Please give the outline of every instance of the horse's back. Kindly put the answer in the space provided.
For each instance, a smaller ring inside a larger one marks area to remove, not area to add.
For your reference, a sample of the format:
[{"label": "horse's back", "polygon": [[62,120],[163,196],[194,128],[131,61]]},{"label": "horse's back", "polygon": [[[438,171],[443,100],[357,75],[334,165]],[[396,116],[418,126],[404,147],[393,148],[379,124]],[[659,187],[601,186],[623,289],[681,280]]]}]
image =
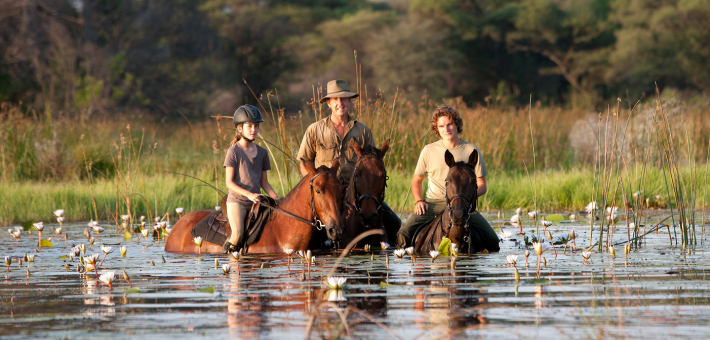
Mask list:
[{"label": "horse's back", "polygon": [[167,240],[166,239],[165,251],[172,252],[187,252],[192,253],[191,248],[195,248],[195,253],[197,252],[193,242],[193,239],[191,235],[191,231],[194,226],[208,215],[215,210],[199,210],[190,212],[182,216],[176,223],[170,233]]}]

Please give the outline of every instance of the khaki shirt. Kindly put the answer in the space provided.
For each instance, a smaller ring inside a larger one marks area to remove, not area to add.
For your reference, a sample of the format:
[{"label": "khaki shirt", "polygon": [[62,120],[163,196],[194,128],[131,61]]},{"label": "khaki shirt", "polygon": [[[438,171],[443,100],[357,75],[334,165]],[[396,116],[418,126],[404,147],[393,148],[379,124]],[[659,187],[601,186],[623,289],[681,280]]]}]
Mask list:
[{"label": "khaki shirt", "polygon": [[340,166],[338,170],[338,179],[343,183],[348,183],[353,173],[357,157],[352,146],[353,139],[362,147],[369,146],[374,146],[374,139],[371,130],[364,124],[355,120],[349,116],[347,128],[342,140],[338,135],[334,126],[329,116],[310,125],[304,135],[297,157],[299,160],[302,158],[308,161],[314,162],[316,168],[324,165],[330,167],[334,159],[340,157]]},{"label": "khaki shirt", "polygon": [[[449,171],[449,167],[445,161],[445,152],[447,149],[443,144],[442,140],[426,145],[421,152],[414,174],[420,177],[428,176],[428,188],[426,194],[427,201],[432,202],[441,202],[446,200],[446,194],[445,181]],[[479,149],[475,146],[461,139],[461,144],[454,148],[448,149],[452,154],[456,162],[462,161],[467,162],[474,149],[478,151],[479,158],[474,170],[477,177],[482,177],[488,174],[484,159]]]}]

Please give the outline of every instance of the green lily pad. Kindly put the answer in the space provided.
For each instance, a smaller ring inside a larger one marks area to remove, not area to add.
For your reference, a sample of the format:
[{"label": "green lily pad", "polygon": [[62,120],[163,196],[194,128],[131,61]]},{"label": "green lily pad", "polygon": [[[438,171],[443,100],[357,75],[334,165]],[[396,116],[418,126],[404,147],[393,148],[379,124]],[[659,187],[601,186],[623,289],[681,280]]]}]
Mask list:
[{"label": "green lily pad", "polygon": [[123,236],[124,240],[126,241],[130,241],[132,237],[132,234],[129,232],[125,232]]},{"label": "green lily pad", "polygon": [[23,222],[21,225],[22,226],[24,231],[29,231],[32,227],[33,229],[33,225],[35,222],[30,220],[30,221]]},{"label": "green lily pad", "polygon": [[68,259],[68,258],[65,254],[64,256],[60,256],[59,259]]},{"label": "green lily pad", "polygon": [[450,256],[450,247],[452,243],[450,239],[446,237],[443,237],[441,242],[439,246],[438,247],[438,251],[444,256]]},{"label": "green lily pad", "polygon": [[526,284],[546,284],[550,281],[549,280],[544,278],[539,278],[541,279],[536,279],[528,281],[526,281]]},{"label": "green lily pad", "polygon": [[566,220],[566,218],[560,214],[550,214],[545,216],[545,220],[551,221],[554,222],[558,222]]},{"label": "green lily pad", "polygon": [[140,293],[140,288],[136,287],[137,288],[130,288],[123,291],[123,293]]},{"label": "green lily pad", "polygon": [[41,239],[41,247],[53,247],[53,245],[50,240],[43,239],[42,241]]},{"label": "green lily pad", "polygon": [[474,285],[490,285],[495,283],[494,280],[480,280],[482,281],[477,281],[472,284]]},{"label": "green lily pad", "polygon": [[195,292],[200,292],[213,293],[215,292],[215,288],[212,286],[210,287],[203,288],[201,289],[195,290]]},{"label": "green lily pad", "polygon": [[396,285],[387,283],[383,281],[382,280],[379,284],[380,287],[385,287],[394,286],[398,286]]}]

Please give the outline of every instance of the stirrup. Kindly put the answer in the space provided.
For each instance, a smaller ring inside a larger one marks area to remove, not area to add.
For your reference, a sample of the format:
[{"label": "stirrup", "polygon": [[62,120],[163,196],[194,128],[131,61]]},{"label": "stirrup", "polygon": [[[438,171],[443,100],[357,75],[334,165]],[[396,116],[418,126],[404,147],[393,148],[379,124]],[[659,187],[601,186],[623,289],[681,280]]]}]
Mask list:
[{"label": "stirrup", "polygon": [[223,246],[224,254],[227,254],[239,251],[239,249],[236,245],[232,244],[228,241],[225,241],[225,243]]}]

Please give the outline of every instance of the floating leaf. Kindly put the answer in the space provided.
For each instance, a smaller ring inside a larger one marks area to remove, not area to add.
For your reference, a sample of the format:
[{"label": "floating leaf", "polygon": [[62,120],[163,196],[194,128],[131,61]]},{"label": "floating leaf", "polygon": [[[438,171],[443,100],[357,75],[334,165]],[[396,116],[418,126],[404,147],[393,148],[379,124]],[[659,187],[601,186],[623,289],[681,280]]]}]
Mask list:
[{"label": "floating leaf", "polygon": [[123,293],[140,293],[140,288],[136,287],[137,288],[130,288],[123,291]]},{"label": "floating leaf", "polygon": [[563,221],[567,219],[566,218],[560,214],[550,214],[545,216],[545,220],[555,222]]},{"label": "floating leaf", "polygon": [[41,241],[41,247],[53,247],[53,245],[50,240],[44,239],[42,240]]},{"label": "floating leaf", "polygon": [[33,226],[33,225],[35,222],[30,220],[30,221],[23,222],[21,225],[22,226],[24,231],[30,231]]},{"label": "floating leaf", "polygon": [[495,283],[494,280],[480,280],[482,281],[477,281],[472,284],[474,285],[490,285]]},{"label": "floating leaf", "polygon": [[65,254],[64,256],[60,256],[59,259],[68,259],[68,258]]},{"label": "floating leaf", "polygon": [[194,291],[197,292],[213,293],[215,292],[215,288],[212,286],[210,287],[208,287],[196,290]]},{"label": "floating leaf", "polygon": [[125,232],[123,236],[124,240],[126,241],[130,241],[132,237],[132,234],[129,232]]},{"label": "floating leaf", "polygon": [[450,250],[451,241],[448,237],[443,237],[441,242],[439,246],[438,245],[438,250],[441,254],[439,255],[445,256],[449,256],[451,255]]},{"label": "floating leaf", "polygon": [[526,284],[546,284],[550,281],[549,280],[544,278],[539,278],[541,279],[537,279],[531,280],[526,282]]},{"label": "floating leaf", "polygon": [[387,283],[383,281],[382,280],[379,284],[380,287],[385,287],[394,286],[398,286],[396,285]]}]

